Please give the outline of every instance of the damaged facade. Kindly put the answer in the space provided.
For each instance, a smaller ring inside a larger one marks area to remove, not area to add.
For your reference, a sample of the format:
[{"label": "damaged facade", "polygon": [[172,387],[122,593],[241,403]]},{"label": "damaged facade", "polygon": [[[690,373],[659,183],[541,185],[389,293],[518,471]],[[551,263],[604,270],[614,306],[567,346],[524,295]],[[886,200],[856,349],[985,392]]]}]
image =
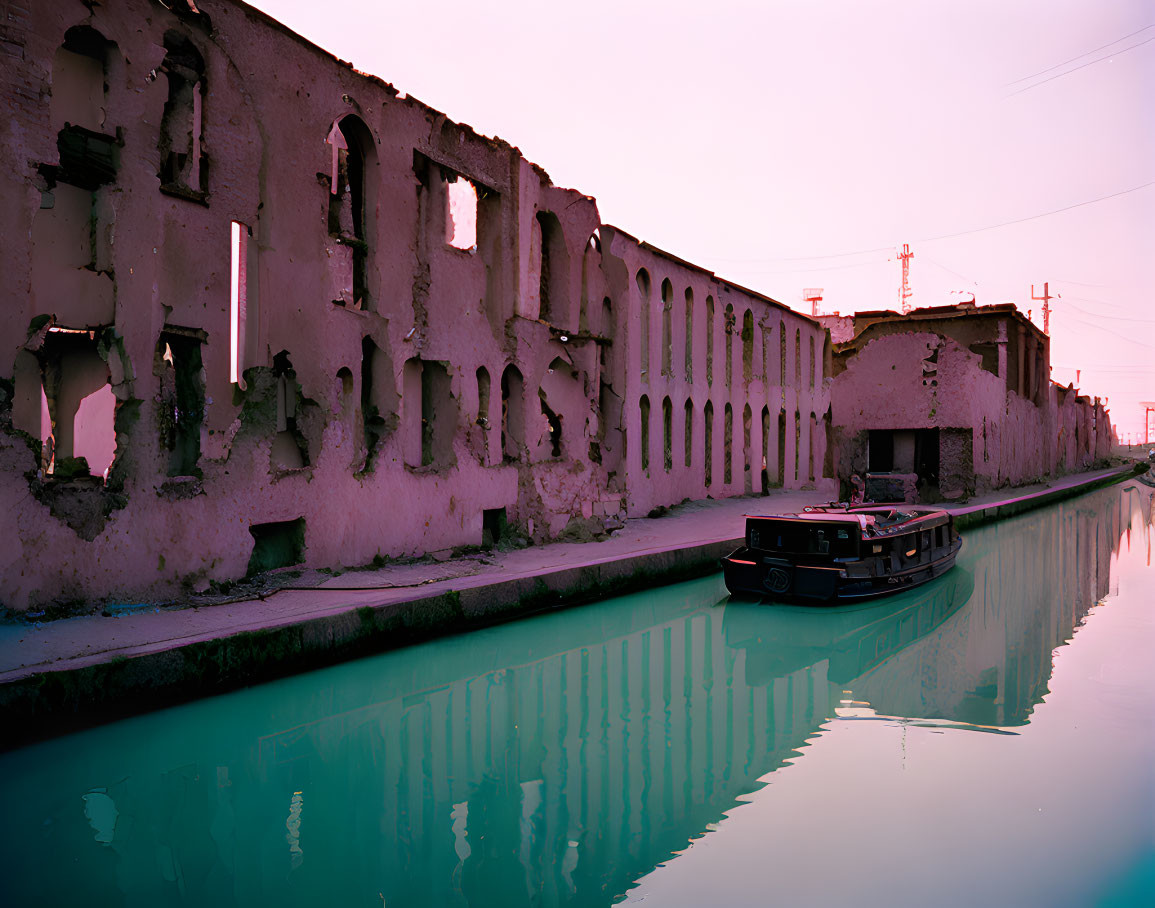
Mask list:
[{"label": "damaged facade", "polygon": [[1010,304],[979,307],[964,305],[918,309],[907,315],[884,311],[821,318],[834,340],[831,395],[838,474],[844,484],[854,472],[865,478],[867,496],[879,500],[956,501],[1002,487],[1029,484],[1063,473],[1088,469],[1109,457],[1114,436],[1104,405],[1050,381],[1049,338]]},{"label": "damaged facade", "polygon": [[552,185],[546,173],[501,140],[488,139],[321,51],[257,11],[233,0],[22,3],[0,0],[1,230],[5,297],[0,316],[0,493],[11,541],[0,554],[0,604],[17,609],[70,600],[161,598],[281,565],[335,567],[496,541],[511,528],[535,540],[588,537],[619,519],[683,500],[820,484],[831,475],[828,332],[812,320],[602,224],[593,198]]}]

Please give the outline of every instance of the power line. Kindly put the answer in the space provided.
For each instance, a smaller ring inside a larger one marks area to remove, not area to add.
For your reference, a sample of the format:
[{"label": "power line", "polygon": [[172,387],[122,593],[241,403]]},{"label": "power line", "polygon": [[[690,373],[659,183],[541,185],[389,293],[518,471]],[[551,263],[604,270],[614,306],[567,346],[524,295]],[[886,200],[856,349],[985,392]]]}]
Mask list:
[{"label": "power line", "polygon": [[951,269],[937,261],[925,257],[924,260],[953,275],[975,286],[980,286],[980,282],[972,279],[958,272]]},{"label": "power line", "polygon": [[1067,284],[1071,284],[1083,287],[1104,288],[1109,285],[1102,284],[1083,282],[1067,279],[1058,278],[1055,283]]},{"label": "power line", "polygon": [[1089,55],[1105,49],[1152,28],[1155,24],[1150,24],[1106,44],[1049,67],[1040,71],[1005,84],[1006,87],[1024,82],[1066,65]]},{"label": "power line", "polygon": [[763,263],[820,260],[839,258],[883,252],[893,252],[893,246],[884,246],[850,252],[805,256],[783,257],[771,259],[731,257],[712,257],[713,261],[734,263],[751,262],[759,262]]},{"label": "power line", "polygon": [[1155,184],[1155,179],[1143,184],[1096,198],[1029,216],[1010,220],[987,226],[922,239],[917,242],[932,242],[972,234],[1025,222],[1049,216],[1092,204],[1147,188]]},{"label": "power line", "polygon": [[[1140,323],[1145,324],[1155,324],[1155,319],[1150,319],[1125,316],[1104,314],[1092,311],[1069,302],[1072,297],[1062,297],[1065,308],[1070,308],[1091,316],[1097,318]],[[1077,296],[1072,299],[1080,299]]]},{"label": "power line", "polygon": [[[1102,196],[1021,218],[1013,219],[982,227],[968,229],[951,233],[917,239],[916,243],[933,242],[973,234],[1026,222],[1075,209],[1145,189],[1155,184],[1155,179],[1145,183]],[[884,246],[845,252],[810,256],[774,258],[742,258],[710,257],[715,262],[768,264],[783,262],[811,260],[815,261],[894,251],[892,246]],[[811,269],[785,269],[769,272],[754,272],[757,273],[793,273],[797,272],[835,270],[834,268],[813,268]],[[840,268],[862,267],[878,262],[866,262],[835,267]]]},{"label": "power line", "polygon": [[1155,40],[1155,35],[1142,41],[1118,51],[1107,54],[1097,59],[1089,61],[1074,68],[1039,81],[1016,91],[1012,92],[1010,97],[1038,87],[1048,82],[1073,73],[1078,71],[1086,67],[1137,48],[1148,43]]},{"label": "power line", "polygon": [[[777,269],[773,270],[750,270],[745,272],[754,275],[789,274],[832,271],[837,270],[844,270],[875,266],[885,264],[885,261],[871,261],[841,265],[834,265],[822,267]],[[769,262],[784,260],[745,260],[756,262],[762,261]]]},{"label": "power line", "polygon": [[1123,367],[1101,367],[1052,364],[1052,368],[1086,372],[1121,374],[1146,373],[1155,373],[1155,367],[1139,366],[1129,368]]},{"label": "power line", "polygon": [[[1125,304],[1094,298],[1087,298],[1075,295],[1069,295],[1062,298],[1065,300],[1075,300],[1088,303],[1116,308],[1126,308]],[[1057,284],[1062,284],[1067,282],[1056,281]]]},{"label": "power line", "polygon": [[1118,337],[1122,340],[1135,344],[1138,347],[1146,347],[1155,350],[1155,343],[1144,343],[1141,341],[1137,341],[1134,337],[1111,330],[1086,319],[1081,319],[1076,315],[1069,315],[1072,319],[1106,334],[1110,334],[1113,337]]}]

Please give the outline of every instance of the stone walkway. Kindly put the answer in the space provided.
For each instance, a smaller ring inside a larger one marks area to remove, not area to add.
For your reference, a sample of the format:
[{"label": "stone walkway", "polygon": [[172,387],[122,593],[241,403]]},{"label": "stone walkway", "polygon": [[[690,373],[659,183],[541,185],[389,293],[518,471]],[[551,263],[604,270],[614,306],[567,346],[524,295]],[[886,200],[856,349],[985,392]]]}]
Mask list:
[{"label": "stone walkway", "polygon": [[492,584],[500,580],[533,577],[563,569],[618,561],[640,555],[721,542],[737,544],[744,532],[744,515],[749,512],[798,510],[829,498],[816,492],[785,491],[757,497],[698,501],[678,506],[662,517],[632,519],[605,542],[563,543],[469,556],[444,562],[428,561],[346,572],[308,588],[281,589],[264,598],[205,607],[137,611],[115,617],[85,616],[27,625],[0,625],[0,684],[39,671],[69,669],[222,636],[311,619],[366,606],[381,606],[435,593]]},{"label": "stone walkway", "polygon": [[[784,491],[765,496],[689,502],[660,517],[632,519],[605,542],[564,543],[352,571],[333,577],[312,573],[317,583],[281,589],[261,598],[212,606],[133,611],[115,616],[86,616],[41,623],[0,625],[0,713],[14,719],[98,707],[115,699],[170,690],[177,698],[201,695],[443,633],[451,633],[527,613],[711,572],[721,556],[741,542],[745,514],[793,511],[825,502],[818,492]],[[962,522],[972,524],[1000,518],[1121,478],[1129,467],[1066,476],[1045,485],[995,493],[952,510]]]}]

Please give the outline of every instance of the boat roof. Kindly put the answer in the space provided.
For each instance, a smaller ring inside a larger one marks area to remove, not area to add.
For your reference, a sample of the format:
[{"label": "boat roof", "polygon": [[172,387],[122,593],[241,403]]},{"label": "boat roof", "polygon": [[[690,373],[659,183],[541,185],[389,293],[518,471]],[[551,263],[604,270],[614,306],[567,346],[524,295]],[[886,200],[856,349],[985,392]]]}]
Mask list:
[{"label": "boat roof", "polygon": [[873,505],[833,508],[818,507],[799,512],[760,515],[754,514],[743,515],[748,519],[764,519],[790,521],[834,523],[855,523],[864,531],[870,529],[875,530],[890,529],[937,517],[949,520],[949,513],[933,506],[903,505]]}]

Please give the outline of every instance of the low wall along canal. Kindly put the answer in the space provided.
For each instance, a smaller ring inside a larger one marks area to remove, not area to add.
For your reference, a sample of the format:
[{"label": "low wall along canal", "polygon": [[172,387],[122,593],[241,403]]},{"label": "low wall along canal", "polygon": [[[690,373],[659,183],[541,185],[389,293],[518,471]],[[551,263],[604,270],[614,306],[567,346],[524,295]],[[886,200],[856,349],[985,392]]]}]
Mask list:
[{"label": "low wall along canal", "polygon": [[[0,904],[107,904],[596,905],[651,895],[655,904],[742,904],[773,887],[792,904],[840,903],[839,880],[855,876],[859,904],[972,904],[1026,887],[1040,905],[1061,878],[1062,893],[1094,900],[1141,884],[1152,854],[1149,765],[1155,754],[1149,732],[1097,750],[1099,766],[1076,766],[1086,747],[1057,748],[1034,772],[1053,783],[1045,801],[986,798],[975,774],[988,764],[1014,770],[1016,749],[1043,746],[1054,722],[1126,739],[1130,707],[1155,700],[1125,641],[1152,641],[1152,618],[1136,605],[1151,589],[1151,496],[1129,483],[969,531],[957,568],[936,582],[877,604],[830,610],[728,603],[720,574],[414,646],[114,723],[0,755],[0,787],[7,815],[0,838],[8,869],[0,878]],[[902,856],[853,837],[872,794],[842,792],[837,761],[869,769],[888,806],[869,817],[881,843],[892,834],[916,851]],[[1073,786],[1096,789],[1098,810],[1112,812],[1103,843],[1065,820]],[[1109,710],[1087,704],[1083,661],[1098,654],[1116,679]],[[964,891],[942,887],[962,860],[985,869]],[[856,876],[830,869],[850,847],[872,855]],[[1068,663],[1080,669],[1053,695],[1050,687]],[[1000,835],[1026,821],[1038,824],[1021,840]],[[925,863],[896,889],[905,864]],[[762,858],[734,865],[744,847]],[[771,797],[791,807],[764,810]],[[811,859],[788,860],[801,847]]]}]

